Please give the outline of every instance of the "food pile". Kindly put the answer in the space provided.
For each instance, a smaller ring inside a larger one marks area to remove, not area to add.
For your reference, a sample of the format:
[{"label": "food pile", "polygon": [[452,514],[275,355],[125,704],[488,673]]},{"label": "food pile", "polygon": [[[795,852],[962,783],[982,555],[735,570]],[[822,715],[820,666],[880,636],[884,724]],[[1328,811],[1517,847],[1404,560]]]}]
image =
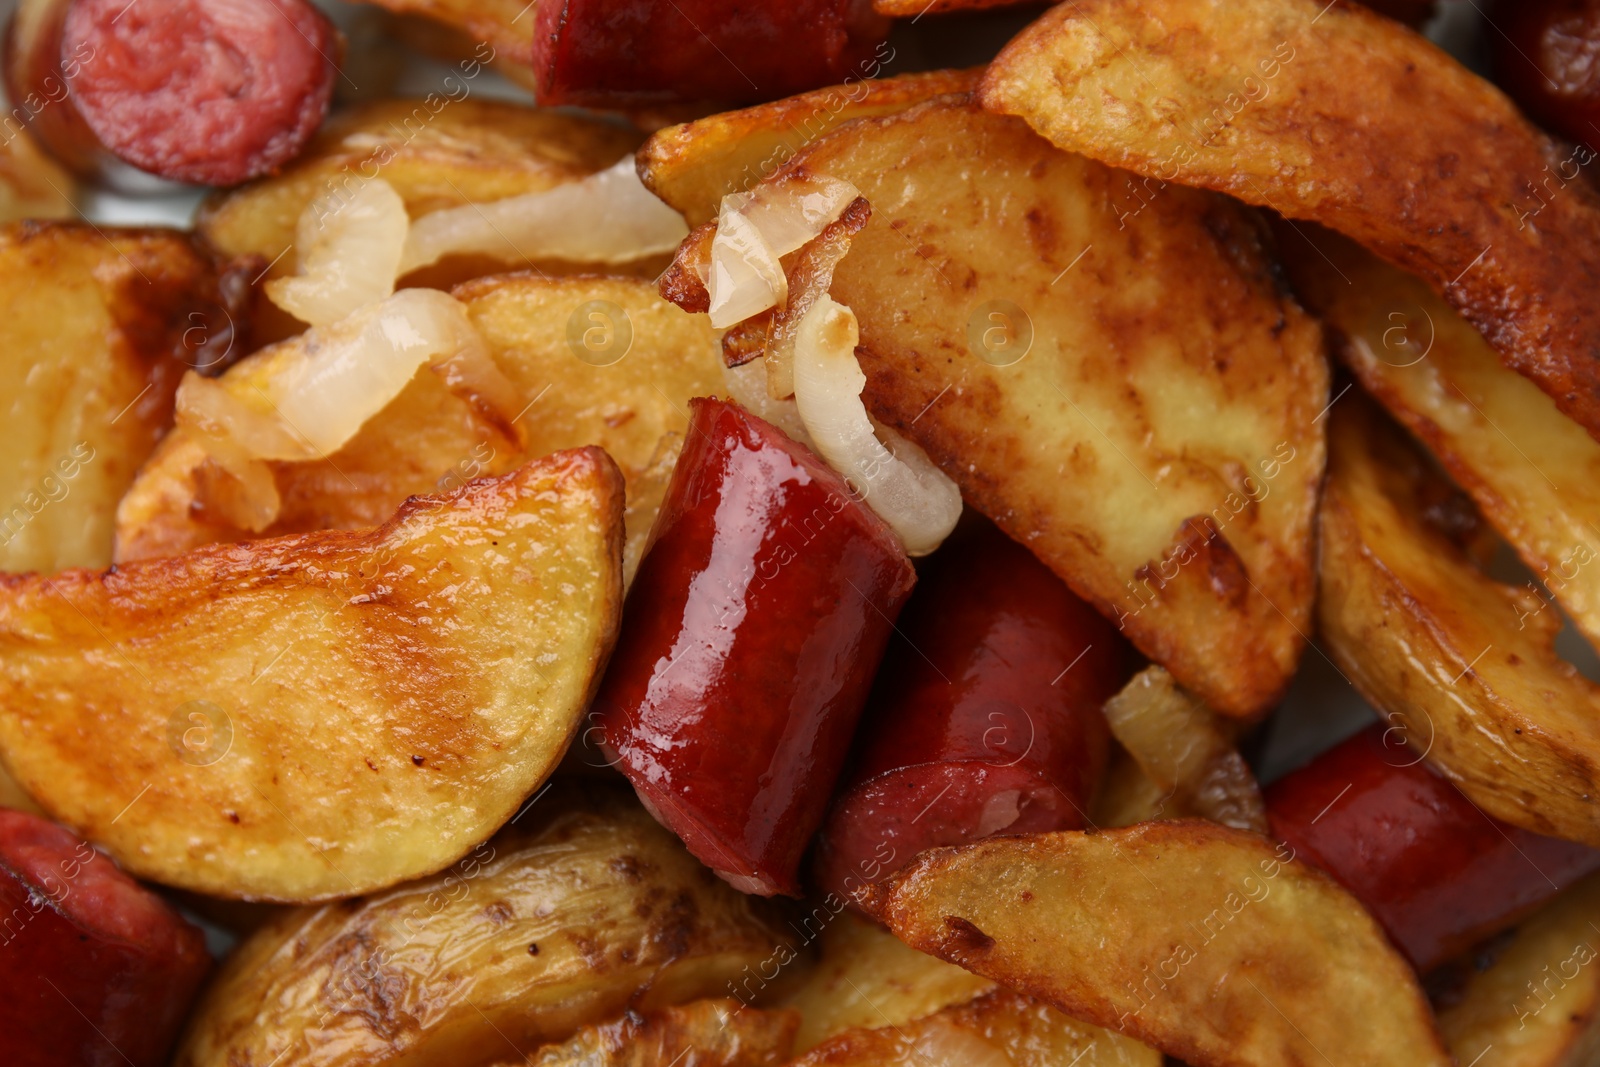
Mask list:
[{"label": "food pile", "polygon": [[[1482,12],[1482,77],[1421,35],[1436,4],[1311,0],[1070,0],[1050,8],[991,1],[384,0],[335,12],[300,0],[19,0],[3,46],[10,114],[0,146],[0,507],[0,1064],[148,1067],[773,1067],[777,1065],[1593,1067],[1600,1051],[1600,688],[1563,655],[1600,637],[1600,64],[1600,0],[1504,1]],[[1352,686],[1377,717],[1338,743],[1279,710],[1308,663]],[[190,230],[112,225],[80,205],[207,187]],[[1305,765],[1261,781],[1262,751],[1289,738]],[[441,71],[435,92],[391,92],[403,68]]]}]

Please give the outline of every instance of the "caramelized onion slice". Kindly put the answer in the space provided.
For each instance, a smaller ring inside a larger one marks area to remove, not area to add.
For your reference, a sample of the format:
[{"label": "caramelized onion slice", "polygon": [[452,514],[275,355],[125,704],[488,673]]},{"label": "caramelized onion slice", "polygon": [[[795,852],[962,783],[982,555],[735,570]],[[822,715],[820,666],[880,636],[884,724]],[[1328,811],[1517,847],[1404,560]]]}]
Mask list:
[{"label": "caramelized onion slice", "polygon": [[454,254],[484,255],[509,263],[558,258],[577,263],[617,264],[674,250],[689,232],[680,215],[649,192],[639,179],[631,155],[606,170],[544,191],[441,210],[413,221],[399,271],[404,274]]},{"label": "caramelized onion slice", "polygon": [[722,202],[706,280],[709,297],[709,313],[713,327],[723,329],[786,301],[788,285],[779,259],[813,240],[859,196],[858,190],[846,181],[820,176],[760,186],[754,192],[727,194]]},{"label": "caramelized onion slice", "polygon": [[963,509],[959,489],[917,446],[871,420],[860,397],[866,381],[854,354],[859,335],[855,314],[823,294],[801,319],[795,337],[794,367],[795,403],[816,450],[851,483],[871,508],[899,535],[909,556],[930,554],[952,531]]},{"label": "caramelized onion slice", "polygon": [[410,223],[403,200],[387,181],[376,179],[360,182],[351,193],[330,193],[310,203],[299,217],[296,241],[298,274],[266,282],[265,291],[272,302],[313,327],[331,324],[392,293]]}]

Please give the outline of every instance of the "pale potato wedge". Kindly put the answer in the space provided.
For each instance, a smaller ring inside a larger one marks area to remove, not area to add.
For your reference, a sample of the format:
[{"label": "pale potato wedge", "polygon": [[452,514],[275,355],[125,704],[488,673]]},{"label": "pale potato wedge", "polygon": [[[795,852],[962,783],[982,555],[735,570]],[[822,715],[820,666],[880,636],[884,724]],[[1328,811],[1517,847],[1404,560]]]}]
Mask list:
[{"label": "pale potato wedge", "polygon": [[1117,623],[1135,644],[1213,708],[1237,718],[1262,714],[1283,693],[1302,649],[1312,610],[1311,523],[1324,461],[1323,425],[1328,375],[1319,326],[1279,292],[1254,215],[1214,194],[1174,189],[1125,226],[1102,207],[1128,177],[1092,161],[1056,150],[1017,119],[988,114],[966,100],[946,97],[891,116],[858,120],[809,146],[769,183],[822,174],[854,183],[873,210],[834,275],[830,293],[859,319],[865,403],[874,416],[916,443],[960,486],[963,496]]},{"label": "pale potato wedge", "polygon": [[531,63],[534,5],[530,0],[369,0],[390,11],[422,16],[460,30],[475,40],[492,44],[496,56],[502,53],[509,62],[503,68],[508,75],[518,66],[526,66]]},{"label": "pale potato wedge", "polygon": [[1478,1063],[1495,1067],[1590,1067],[1600,1059],[1600,932],[1600,876],[1591,876],[1547,905],[1517,928],[1509,944],[1498,951],[1489,967],[1470,976],[1464,989],[1439,1011],[1438,1025],[1459,1065]]},{"label": "pale potato wedge", "polygon": [[[517,424],[523,440],[513,441],[446,388],[441,378],[424,368],[398,397],[335,454],[322,461],[272,464],[284,511],[264,535],[370,526],[388,517],[408,496],[447,489],[479,475],[504,473],[535,455],[591,444],[602,446],[619,463],[628,487],[628,574],[636,564],[677,452],[662,438],[686,432],[688,399],[724,391],[716,339],[703,317],[687,315],[661,299],[648,283],[630,278],[557,277],[511,274],[482,279],[455,290],[489,345],[490,355],[528,404]],[[162,443],[118,508],[116,558],[120,561],[170,555],[203,545],[257,536],[230,523],[221,509],[206,504],[228,481],[186,427],[179,427]],[[269,368],[270,351],[262,351],[229,369],[226,380],[248,380]]]},{"label": "pale potato wedge", "polygon": [[[779,1003],[798,1012],[801,1019],[794,1050],[801,1053],[847,1030],[897,1027],[950,1006],[959,1005],[994,988],[995,982],[911,948],[882,928],[848,910],[836,915],[821,928],[819,960]],[[808,937],[817,937],[810,918],[802,925]]]},{"label": "pale potato wedge", "polygon": [[1591,148],[1564,149],[1528,122],[1505,96],[1417,33],[1358,4],[1306,0],[1073,0],[1049,11],[1008,45],[990,66],[981,93],[987,107],[1023,117],[1054,144],[1145,175],[1142,185],[1106,205],[1125,218],[1170,195],[1165,182],[1215,189],[1294,218],[1321,222],[1424,278],[1490,340],[1506,365],[1538,383],[1566,413],[1600,438],[1600,310],[1591,296],[1600,282],[1600,195],[1579,172],[1595,158]]},{"label": "pale potato wedge", "polygon": [[1555,653],[1553,641],[1562,624],[1558,611],[1532,611],[1525,593],[1492,580],[1448,537],[1430,522],[1430,514],[1451,492],[1407,439],[1363,399],[1352,394],[1336,404],[1330,432],[1330,472],[1321,509],[1318,620],[1329,656],[1366,699],[1387,716],[1413,748],[1488,814],[1536,832],[1600,846],[1600,688]]},{"label": "pale potato wedge", "polygon": [[193,1012],[174,1067],[266,1067],[277,1062],[319,1067],[451,1067],[508,1059],[519,1063],[541,1043],[565,1041],[581,1028],[612,1020],[630,1008],[647,1011],[698,997],[723,995],[733,977],[770,956],[786,937],[758,903],[728,888],[697,862],[624,791],[607,785],[554,785],[497,836],[481,845],[446,872],[377,895],[295,910],[254,934],[234,951]]},{"label": "pale potato wedge", "polygon": [[0,193],[0,222],[23,220],[69,219],[77,216],[74,199],[77,194],[76,181],[69,173],[40,149],[36,141],[25,129],[15,127],[15,118],[11,117],[0,127]]},{"label": "pale potato wedge", "polygon": [[1096,828],[1117,828],[1161,818],[1201,817],[1197,812],[1187,810],[1177,797],[1175,789],[1164,789],[1151,778],[1128,752],[1119,745],[1114,745],[1100,789],[1090,810],[1089,826]]},{"label": "pale potato wedge", "polygon": [[561,1045],[549,1046],[526,1058],[506,1062],[500,1067],[774,1067],[789,1062],[798,1017],[794,1013],[753,1009],[731,999],[697,1001],[644,1015],[631,1011],[619,1021],[588,1027]]},{"label": "pale potato wedge", "polygon": [[0,441],[0,572],[54,571],[73,566],[103,567],[112,562],[113,514],[118,501],[169,423],[177,381],[186,370],[222,358],[233,341],[234,315],[212,263],[185,235],[161,230],[103,230],[87,224],[22,222],[0,226],[0,411],[7,427]]},{"label": "pale potato wedge", "polygon": [[1162,821],[1122,829],[1009,837],[925,852],[904,870],[871,888],[868,908],[906,942],[1052,1004],[1072,1016],[1135,1038],[1198,1067],[1298,1067],[1330,1063],[1418,1067],[1449,1064],[1414,974],[1361,905],[1325,875],[1294,859],[1292,850],[1260,836],[1200,821]]},{"label": "pale potato wedge", "polygon": [[555,454],[503,477],[473,481],[452,494],[409,500],[385,526],[208,547],[180,557],[131,563],[111,570],[0,578],[0,759],[45,810],[141,877],[218,896],[300,903],[362,893],[442,869],[494,832],[559,762],[586,707],[614,639],[620,614],[622,480],[605,453],[593,448]]},{"label": "pale potato wedge", "polygon": [[946,70],[867,80],[821,89],[740,110],[730,111],[656,131],[639,150],[637,160],[641,179],[658,197],[681,213],[692,228],[716,218],[723,195],[747,191],[772,174],[807,145],[853,119],[896,113],[938,96],[975,90],[981,70],[953,71]]},{"label": "pale potato wedge", "polygon": [[[1333,329],[1336,352],[1361,382],[1443,465],[1592,643],[1600,645],[1600,565],[1600,522],[1600,445],[1532,383],[1504,367],[1481,335],[1420,280],[1386,264],[1349,241],[1317,227],[1297,233],[1284,229],[1279,236],[1296,289]],[[1537,587],[1528,586],[1528,612],[1550,611]]]},{"label": "pale potato wedge", "polygon": [[[212,196],[200,209],[195,226],[202,237],[227,256],[261,256],[259,283],[296,272],[295,229],[303,211],[321,196],[339,204],[366,179],[380,178],[396,189],[412,219],[446,208],[544,191],[586,177],[615,163],[638,144],[640,134],[617,124],[519,105],[434,94],[422,100],[382,100],[363,104],[334,116],[297,160],[278,174]],[[473,256],[451,258],[408,275],[406,283],[446,288],[465,280],[507,269],[500,261]],[[293,336],[305,326],[260,293],[256,303],[252,348]],[[566,273],[578,268],[572,264],[541,260],[533,264],[547,273]],[[651,277],[661,266],[653,260],[639,263],[640,272]],[[449,92],[471,91],[459,78]]]},{"label": "pale potato wedge", "polygon": [[1164,1058],[1159,1052],[1128,1037],[1067,1017],[1044,1003],[1003,988],[901,1025],[847,1031],[829,1040],[794,1061],[794,1067],[922,1067],[948,1064],[969,1067],[1062,1067],[1071,1063],[1106,1067],[1161,1067]]}]

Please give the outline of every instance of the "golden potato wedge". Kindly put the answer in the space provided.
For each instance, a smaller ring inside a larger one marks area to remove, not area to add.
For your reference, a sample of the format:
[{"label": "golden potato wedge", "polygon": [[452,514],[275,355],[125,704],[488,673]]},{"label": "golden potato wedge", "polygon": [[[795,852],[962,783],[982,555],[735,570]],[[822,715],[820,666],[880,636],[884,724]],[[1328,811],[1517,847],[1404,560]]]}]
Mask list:
[{"label": "golden potato wedge", "polygon": [[925,852],[899,873],[869,889],[868,909],[906,942],[1052,1004],[1069,1015],[1138,1039],[1198,1067],[1295,1067],[1335,1063],[1416,1067],[1449,1064],[1414,974],[1361,905],[1322,873],[1296,860],[1288,846],[1206,821],[1157,821],[1123,829],[1010,837]]},{"label": "golden potato wedge", "polygon": [[0,226],[0,408],[7,425],[0,447],[0,571],[54,571],[73,566],[105,567],[112,561],[113,513],[120,498],[170,422],[174,392],[184,370],[220,359],[232,343],[236,311],[225,298],[213,263],[180,233],[156,230],[103,230],[87,224],[22,222]]},{"label": "golden potato wedge", "polygon": [[1438,1025],[1459,1065],[1478,1063],[1499,1067],[1591,1067],[1600,1057],[1600,927],[1600,876],[1593,876],[1558,897],[1517,928],[1508,946],[1498,951],[1489,967],[1469,978],[1464,989],[1439,1011]]},{"label": "golden potato wedge", "polygon": [[[557,277],[511,274],[482,279],[455,290],[483,334],[497,366],[521,392],[528,407],[519,423],[524,443],[511,440],[446,388],[440,376],[421,369],[403,393],[325,461],[272,464],[284,510],[264,535],[370,526],[385,519],[409,496],[452,487],[481,474],[500,474],[536,455],[591,444],[600,445],[619,463],[628,486],[628,574],[633,571],[675,460],[675,445],[661,450],[663,436],[686,431],[688,399],[723,392],[717,342],[704,318],[685,314],[661,299],[648,283],[630,278]],[[203,545],[258,536],[232,524],[220,509],[206,504],[228,481],[188,429],[180,426],[165,439],[117,509],[116,558],[121,561],[171,555]],[[248,357],[226,373],[241,379],[266,371],[269,352]]]},{"label": "golden potato wedge", "polygon": [[1415,749],[1487,813],[1533,831],[1600,846],[1600,686],[1585,679],[1553,649],[1560,613],[1532,611],[1525,595],[1486,576],[1450,538],[1429,522],[1429,513],[1450,491],[1403,434],[1357,395],[1338,402],[1330,431],[1330,472],[1320,513],[1318,624],[1330,657],[1367,700],[1387,715]]},{"label": "golden potato wedge", "polygon": [[622,481],[614,465],[598,448],[554,454],[501,478],[475,480],[451,494],[411,500],[382,528],[288,536],[125,565],[108,572],[70,570],[54,577],[0,576],[0,759],[42,807],[141,877],[218,896],[300,903],[366,892],[441,869],[494,832],[558,763],[589,700],[616,633],[620,611]]},{"label": "golden potato wedge", "polygon": [[1266,833],[1269,828],[1259,785],[1234,743],[1233,737],[1211,710],[1181,689],[1163,667],[1153,666],[1141,671],[1104,705],[1105,716],[1114,737],[1139,766],[1160,796],[1169,797],[1184,811],[1236,828]]},{"label": "golden potato wedge", "polygon": [[1304,0],[1075,0],[1052,9],[1008,45],[988,69],[981,94],[987,107],[1023,118],[1055,144],[1146,176],[1111,208],[1126,217],[1169,195],[1166,182],[1215,189],[1294,218],[1324,223],[1425,279],[1490,340],[1506,365],[1533,380],[1593,435],[1600,437],[1600,311],[1591,296],[1600,282],[1600,195],[1579,172],[1595,159],[1591,148],[1563,149],[1528,122],[1505,96],[1415,32],[1358,4]]},{"label": "golden potato wedge", "polygon": [[1124,226],[1105,207],[1127,176],[1054,148],[1016,119],[986,113],[967,100],[945,98],[891,116],[858,120],[808,146],[769,183],[820,174],[854,183],[873,209],[834,275],[830,294],[859,318],[866,405],[877,418],[919,445],[960,487],[965,500],[1026,546],[1206,703],[1230,716],[1257,716],[1281,695],[1296,664],[1312,609],[1311,522],[1324,460],[1323,425],[1328,375],[1319,326],[1279,292],[1252,213],[1213,194],[1175,189]]},{"label": "golden potato wedge", "polygon": [[[508,1059],[519,1063],[541,1043],[565,1041],[583,1027],[605,1022],[632,1008],[646,1012],[693,998],[720,995],[739,970],[767,958],[784,937],[755,902],[717,880],[623,790],[607,785],[553,785],[507,828],[441,874],[368,897],[295,910],[254,934],[234,951],[193,1012],[174,1064],[178,1067],[263,1067],[278,1062],[318,1067],[463,1067]],[[706,1022],[695,1012],[687,1022],[702,1031]]]},{"label": "golden potato wedge", "polygon": [[[258,283],[296,272],[295,229],[302,212],[319,197],[347,198],[363,180],[380,177],[397,191],[413,219],[441,209],[542,191],[586,177],[615,163],[638,144],[639,134],[613,123],[513,104],[434,95],[422,100],[384,100],[363,104],[334,116],[298,159],[280,173],[212,196],[200,209],[196,225],[201,236],[224,254],[261,256],[265,270]],[[445,288],[467,279],[506,270],[505,263],[480,257],[453,257],[407,276],[407,283]],[[305,326],[258,292],[251,349],[298,334]],[[540,260],[536,265],[548,273],[566,273],[574,265]],[[652,277],[661,266],[653,260],[640,265],[641,272]]]},{"label": "golden potato wedge", "polygon": [[14,117],[0,124],[0,206],[0,222],[23,220],[71,219],[78,214],[73,200],[77,194],[77,183],[69,173],[41,150],[33,137],[24,129],[16,127]]},{"label": "golden potato wedge", "polygon": [[[895,1027],[968,1000],[994,988],[994,982],[905,945],[891,933],[850,911],[841,911],[820,932],[820,960],[781,1001],[782,1006],[797,1010],[801,1020],[794,1049],[801,1053],[841,1033],[858,1028]],[[807,925],[806,936],[817,936]]]},{"label": "golden potato wedge", "polygon": [[1047,1005],[1004,988],[901,1025],[851,1030],[832,1038],[794,1061],[794,1067],[926,1067],[930,1065],[959,1064],[975,1067],[1059,1067],[1075,1063],[1125,1067],[1162,1067],[1162,1054],[1130,1038],[1070,1018]]},{"label": "golden potato wedge", "polygon": [[682,214],[691,229],[716,218],[723,195],[749,191],[812,142],[854,119],[897,113],[926,100],[952,93],[968,93],[976,87],[981,70],[953,71],[946,70],[904,75],[825,88],[740,110],[726,112],[656,131],[639,150],[637,158],[641,179],[657,196]]},{"label": "golden potato wedge", "polygon": [[798,1018],[795,1013],[752,1009],[732,999],[698,1001],[642,1015],[631,1011],[618,1021],[585,1028],[565,1043],[547,1047],[523,1059],[505,1062],[501,1067],[774,1067],[789,1062]]},{"label": "golden potato wedge", "polygon": [[[1319,228],[1304,228],[1298,233],[1284,229],[1280,239],[1295,287],[1334,330],[1336,351],[1369,393],[1430,450],[1590,640],[1600,646],[1600,566],[1588,566],[1600,561],[1600,445],[1530,382],[1503,366],[1484,338],[1420,280],[1386,264],[1350,241]],[[1529,583],[1528,611],[1546,610],[1541,591]]]},{"label": "golden potato wedge", "polygon": [[465,33],[477,41],[492,44],[493,52],[480,54],[491,56],[503,54],[508,63],[502,68],[509,77],[519,66],[525,67],[531,64],[534,5],[525,0],[368,0],[392,12],[421,16]]}]

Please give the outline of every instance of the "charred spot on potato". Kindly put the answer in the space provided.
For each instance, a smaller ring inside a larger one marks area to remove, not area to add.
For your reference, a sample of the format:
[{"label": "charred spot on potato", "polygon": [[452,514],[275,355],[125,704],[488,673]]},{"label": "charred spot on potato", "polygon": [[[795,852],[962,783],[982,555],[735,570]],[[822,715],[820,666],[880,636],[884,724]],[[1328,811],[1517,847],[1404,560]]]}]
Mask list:
[{"label": "charred spot on potato", "polygon": [[947,951],[958,957],[987,952],[994,947],[996,941],[970,921],[959,916],[948,915],[943,918],[943,935],[941,941],[942,951]]}]

